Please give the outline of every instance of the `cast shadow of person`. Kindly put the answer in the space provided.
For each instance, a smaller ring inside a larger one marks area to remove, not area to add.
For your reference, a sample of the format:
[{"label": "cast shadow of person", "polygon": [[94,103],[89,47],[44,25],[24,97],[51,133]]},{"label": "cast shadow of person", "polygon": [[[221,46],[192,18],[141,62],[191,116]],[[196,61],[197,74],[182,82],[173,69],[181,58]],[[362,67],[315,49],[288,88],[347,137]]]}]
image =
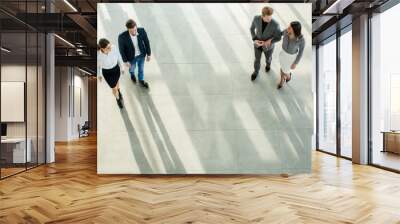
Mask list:
[{"label": "cast shadow of person", "polygon": [[162,160],[164,164],[165,169],[167,173],[176,174],[182,174],[186,173],[185,168],[169,135],[167,128],[166,128],[158,110],[155,105],[151,96],[147,94],[142,102],[142,106],[141,106],[144,116],[153,136],[152,135],[153,139],[156,144]]},{"label": "cast shadow of person", "polygon": [[[150,139],[155,143],[167,174],[186,174],[184,166],[179,156],[161,117],[159,112],[154,103],[152,97],[148,94],[148,90],[141,89],[139,95],[140,107],[146,123],[150,131],[149,132],[151,136],[144,136],[149,139]],[[162,170],[156,170],[151,168],[147,160],[142,147],[137,147],[141,149],[136,149],[133,145],[132,147],[136,161],[144,168],[150,168],[151,173],[161,173],[165,171]],[[130,142],[140,142],[134,131],[134,128],[125,109],[124,108],[121,112],[128,132],[133,132],[134,136],[130,136]],[[129,101],[129,105],[134,105],[133,94],[126,94],[125,98]],[[132,84],[131,88],[138,88]]]},{"label": "cast shadow of person", "polygon": [[121,108],[120,113],[122,118],[126,129],[127,130],[130,147],[134,156],[134,158],[139,169],[140,173],[153,173],[152,167],[151,166],[144,152],[140,142],[139,138],[126,110]]}]

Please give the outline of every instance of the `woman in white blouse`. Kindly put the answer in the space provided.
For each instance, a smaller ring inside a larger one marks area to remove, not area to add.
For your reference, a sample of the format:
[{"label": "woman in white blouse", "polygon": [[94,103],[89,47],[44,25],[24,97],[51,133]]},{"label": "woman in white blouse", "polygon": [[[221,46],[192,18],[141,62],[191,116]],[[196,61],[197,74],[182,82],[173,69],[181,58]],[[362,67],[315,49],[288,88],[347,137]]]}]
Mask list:
[{"label": "woman in white blouse", "polygon": [[[118,105],[122,110],[123,106],[122,95],[120,91],[119,85],[120,71],[121,73],[120,66],[123,70],[122,64],[123,65],[120,55],[117,49],[106,39],[103,38],[99,40],[98,47],[99,52],[98,57],[98,71],[104,78],[108,85],[112,88],[112,92],[116,99]],[[102,81],[101,75],[98,80]]]}]

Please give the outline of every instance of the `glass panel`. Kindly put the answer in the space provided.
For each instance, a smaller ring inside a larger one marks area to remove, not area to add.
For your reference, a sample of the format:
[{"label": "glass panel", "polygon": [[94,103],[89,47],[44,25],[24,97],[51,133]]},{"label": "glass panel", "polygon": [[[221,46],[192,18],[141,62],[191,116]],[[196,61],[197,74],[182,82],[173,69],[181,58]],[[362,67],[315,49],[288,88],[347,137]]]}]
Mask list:
[{"label": "glass panel", "polygon": [[3,0],[1,1],[0,2],[0,6],[9,11],[15,12],[16,13],[22,13],[26,11],[26,0]]},{"label": "glass panel", "polygon": [[[37,137],[37,161],[39,165],[45,163],[45,91],[46,86],[45,83],[45,62],[46,58],[45,47],[46,40],[45,38],[45,34],[41,33],[38,33],[37,48],[37,55],[38,59],[37,64],[37,107],[37,132],[38,130]],[[45,7],[46,3],[46,0],[37,1],[37,13],[45,13],[46,9]]]},{"label": "glass panel", "polygon": [[45,162],[45,76],[44,72],[45,58],[45,35],[34,30],[21,21],[30,20],[34,25],[36,21],[31,20],[39,17],[35,16],[31,17],[24,12],[31,13],[43,13],[45,9],[45,0],[40,1],[0,1],[0,6],[15,15],[19,20],[10,17],[0,12],[1,50],[1,84],[2,101],[0,109],[2,113],[2,143],[0,146],[0,177],[2,178],[35,166]]},{"label": "glass panel", "polygon": [[400,170],[400,110],[399,100],[400,88],[400,73],[398,55],[400,51],[400,46],[392,43],[397,40],[398,32],[392,28],[397,26],[397,21],[400,21],[400,5],[397,5],[392,8],[380,14],[378,14],[372,18],[372,82],[372,114],[372,163],[393,169]]},{"label": "glass panel", "polygon": [[313,72],[312,76],[313,84],[312,82],[313,100],[314,109],[313,114],[313,123],[314,121],[313,130],[312,145],[313,149],[316,149],[316,124],[317,126],[316,117],[316,106],[315,108],[316,102],[316,73],[317,75],[316,67],[317,69],[316,62],[316,47],[314,44],[312,47],[312,67],[313,65],[312,74]]},{"label": "glass panel", "polygon": [[[38,96],[38,34],[35,30],[31,29],[27,29],[27,54],[28,58],[27,63],[27,91],[26,95],[27,111],[27,141],[28,145],[27,150],[31,152],[30,154],[30,158],[28,158],[27,167],[30,168],[37,166],[38,160]],[[27,3],[26,12],[29,14],[37,13],[39,10],[37,1],[31,1]],[[27,19],[33,24],[37,24],[38,16],[29,16]]]},{"label": "glass panel", "polygon": [[319,116],[319,120],[318,124],[319,128],[319,149],[332,153],[336,153],[336,43],[335,39],[319,47],[319,86],[318,84],[319,92],[318,96],[319,110],[318,112]]},{"label": "glass panel", "polygon": [[45,49],[45,34],[39,34],[38,56],[39,60],[38,67],[38,163],[41,164],[45,163],[45,86],[46,88],[45,81],[45,62],[46,58]]},{"label": "glass panel", "polygon": [[341,122],[341,155],[351,158],[352,156],[352,34],[351,30],[340,37],[340,61],[341,65],[340,92],[340,108],[341,112],[340,116]]},{"label": "glass panel", "polygon": [[30,157],[26,150],[26,133],[25,110],[26,73],[26,32],[14,33],[2,33],[1,35],[1,44],[3,48],[8,50],[1,50],[1,66],[1,121],[3,126],[3,130],[1,144],[1,154],[2,178],[25,170],[26,159]]},{"label": "glass panel", "polygon": [[37,161],[38,153],[37,155],[38,147],[37,135],[38,129],[38,118],[37,120],[38,112],[38,104],[37,95],[38,91],[37,82],[38,66],[37,68],[38,58],[38,52],[37,45],[38,37],[36,32],[28,32],[27,35],[28,60],[27,65],[27,92],[26,96],[27,106],[27,141],[28,145],[27,149],[31,151],[30,152],[27,164],[28,168],[33,167],[37,165]]}]

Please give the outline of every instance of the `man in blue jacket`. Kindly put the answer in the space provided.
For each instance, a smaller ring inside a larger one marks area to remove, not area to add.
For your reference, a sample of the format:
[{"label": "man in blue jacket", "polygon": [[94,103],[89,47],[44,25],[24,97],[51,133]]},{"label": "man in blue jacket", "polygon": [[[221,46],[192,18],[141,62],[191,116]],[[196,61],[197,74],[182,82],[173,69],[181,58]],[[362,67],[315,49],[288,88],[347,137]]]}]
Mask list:
[{"label": "man in blue jacket", "polygon": [[138,77],[140,85],[145,88],[149,88],[148,83],[144,81],[144,65],[145,59],[150,62],[151,56],[151,52],[150,43],[146,32],[144,28],[138,28],[136,22],[130,18],[126,23],[127,32],[125,31],[119,35],[118,40],[119,50],[123,61],[128,68],[131,76],[131,80],[136,83],[135,71],[135,67],[138,66]]}]

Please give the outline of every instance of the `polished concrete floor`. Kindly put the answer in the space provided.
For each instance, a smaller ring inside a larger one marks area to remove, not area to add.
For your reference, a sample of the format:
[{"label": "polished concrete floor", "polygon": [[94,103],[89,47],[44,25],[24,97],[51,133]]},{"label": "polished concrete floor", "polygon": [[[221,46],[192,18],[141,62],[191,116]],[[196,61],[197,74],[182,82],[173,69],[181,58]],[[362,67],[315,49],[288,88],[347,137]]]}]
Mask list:
[{"label": "polished concrete floor", "polygon": [[277,175],[97,175],[96,137],[92,136],[68,143],[60,143],[56,145],[56,163],[42,166],[0,181],[0,223],[134,223],[172,223],[176,224],[191,223],[308,223],[379,223],[390,224],[400,223],[400,175],[373,167],[356,165],[347,160],[341,159],[319,152],[312,152],[312,173],[285,177]]},{"label": "polished concrete floor", "polygon": [[98,38],[108,38],[116,46],[118,34],[125,30],[125,23],[128,18],[135,19],[139,27],[146,28],[152,47],[152,60],[145,63],[145,79],[150,83],[150,90],[144,90],[131,82],[128,74],[123,74],[120,80],[121,90],[125,100],[125,110],[119,110],[108,86],[103,82],[98,84],[98,134],[99,138],[98,149],[99,173],[288,173],[309,172],[311,168],[310,155],[313,126],[313,102],[311,64],[311,4],[270,4],[275,10],[274,17],[284,29],[292,20],[300,20],[303,25],[303,32],[307,45],[302,59],[293,75],[293,80],[281,90],[276,89],[279,76],[279,53],[281,49],[281,43],[277,43],[274,53],[271,72],[265,73],[264,55],[259,78],[254,82],[250,82],[250,75],[253,71],[254,53],[249,29],[254,15],[258,15],[265,4],[149,4],[98,4]]}]

